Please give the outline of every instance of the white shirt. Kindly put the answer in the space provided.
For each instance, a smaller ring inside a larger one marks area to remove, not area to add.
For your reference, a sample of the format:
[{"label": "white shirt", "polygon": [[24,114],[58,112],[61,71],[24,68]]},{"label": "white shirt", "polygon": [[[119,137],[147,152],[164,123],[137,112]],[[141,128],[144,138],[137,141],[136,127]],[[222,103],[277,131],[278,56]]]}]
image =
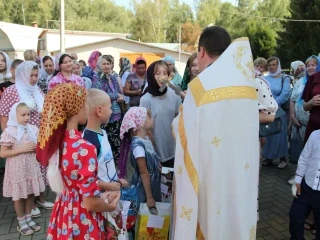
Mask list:
[{"label": "white shirt", "polygon": [[306,184],[311,188],[314,190],[320,191],[320,135],[320,130],[315,130],[310,136],[299,158],[297,172],[296,170],[295,182],[299,184],[301,183],[303,178],[305,178]]}]

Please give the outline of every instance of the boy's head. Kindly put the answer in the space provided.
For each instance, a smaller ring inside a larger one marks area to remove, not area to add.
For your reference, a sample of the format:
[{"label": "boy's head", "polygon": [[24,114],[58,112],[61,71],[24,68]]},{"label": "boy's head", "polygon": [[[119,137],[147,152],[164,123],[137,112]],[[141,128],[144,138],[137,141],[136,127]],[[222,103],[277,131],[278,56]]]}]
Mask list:
[{"label": "boy's head", "polygon": [[110,98],[106,92],[96,89],[89,89],[88,92],[89,115],[89,120],[90,122],[90,118],[96,118],[100,120],[100,124],[104,124],[108,123],[109,120],[112,113],[111,105],[111,101]]},{"label": "boy's head", "polygon": [[18,66],[23,62],[24,62],[23,60],[19,59],[15,59],[11,64],[10,71],[12,75],[12,79],[14,82],[15,78],[15,71],[17,67]]}]

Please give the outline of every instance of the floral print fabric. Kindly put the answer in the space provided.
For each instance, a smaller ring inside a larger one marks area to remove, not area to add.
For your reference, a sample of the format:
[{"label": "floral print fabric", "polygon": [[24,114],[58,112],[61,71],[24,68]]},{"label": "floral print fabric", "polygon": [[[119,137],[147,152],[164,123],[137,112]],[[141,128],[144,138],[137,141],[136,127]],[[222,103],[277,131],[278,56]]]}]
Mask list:
[{"label": "floral print fabric", "polygon": [[59,72],[56,76],[51,79],[49,84],[48,87],[48,91],[50,90],[57,85],[63,83],[74,83],[82,87],[86,88],[85,82],[80,76],[73,74],[71,75],[70,80],[65,77]]},{"label": "floral print fabric", "polygon": [[83,197],[99,196],[100,192],[97,185],[97,170],[96,149],[93,145],[81,138],[81,133],[75,130],[65,131],[63,142],[62,159],[59,166],[65,187],[63,193],[57,197],[49,224],[47,240],[52,240],[56,239],[63,240],[68,240],[70,239],[77,240],[89,239],[102,240],[106,239],[102,214],[89,211],[84,207]]}]

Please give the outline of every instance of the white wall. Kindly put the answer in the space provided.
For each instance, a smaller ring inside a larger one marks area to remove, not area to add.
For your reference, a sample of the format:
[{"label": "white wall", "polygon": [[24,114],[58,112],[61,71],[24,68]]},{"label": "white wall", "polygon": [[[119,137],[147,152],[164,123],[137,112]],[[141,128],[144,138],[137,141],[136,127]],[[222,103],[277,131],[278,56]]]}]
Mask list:
[{"label": "white wall", "polygon": [[104,42],[80,47],[72,48],[67,49],[67,52],[72,53],[78,53],[78,60],[82,59],[87,62],[90,55],[94,50],[99,50],[103,54],[107,54],[112,55],[115,59],[115,65],[114,70],[119,73],[119,67],[118,65],[120,57],[120,53],[126,53],[124,52],[133,53],[162,53],[166,56],[171,55],[176,61],[176,67],[181,75],[183,75],[186,63],[190,55],[181,52],[181,58],[178,62],[179,56],[178,52],[174,52],[167,50],[162,49],[133,42],[119,39]]}]

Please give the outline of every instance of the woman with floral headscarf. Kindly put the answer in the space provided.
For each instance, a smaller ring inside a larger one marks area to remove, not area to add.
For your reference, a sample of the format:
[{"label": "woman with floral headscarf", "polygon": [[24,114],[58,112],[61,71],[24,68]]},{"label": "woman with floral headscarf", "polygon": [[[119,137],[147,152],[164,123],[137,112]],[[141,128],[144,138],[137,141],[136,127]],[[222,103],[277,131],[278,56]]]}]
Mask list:
[{"label": "woman with floral headscarf", "polygon": [[112,149],[115,162],[117,167],[120,153],[120,128],[123,115],[121,105],[123,103],[124,99],[122,92],[121,80],[112,75],[112,59],[108,55],[104,55],[99,58],[97,66],[98,71],[97,78],[92,80],[92,88],[100,89],[108,94],[111,100],[112,115],[111,116],[108,124],[101,127],[107,132],[110,144]]},{"label": "woman with floral headscarf", "polygon": [[85,82],[81,77],[72,73],[72,69],[73,65],[72,61],[71,56],[65,53],[61,54],[58,54],[55,58],[55,68],[56,68],[52,78],[48,86],[48,90],[52,89],[54,87],[59,84],[64,83],[74,83],[80,86],[85,88],[86,87]]},{"label": "woman with floral headscarf", "polygon": [[[15,73],[16,75],[15,84],[7,88],[3,93],[1,97],[0,104],[0,108],[1,128],[4,130],[7,126],[8,119],[9,113],[11,109],[14,104],[21,101],[26,103],[30,109],[30,124],[34,125],[39,127],[41,115],[43,110],[44,96],[37,84],[39,77],[39,71],[38,64],[32,61],[25,61],[18,66]],[[39,199],[37,202],[39,205],[47,209],[52,209],[53,204],[44,200],[43,193],[41,193]],[[39,209],[34,206],[32,213],[32,217],[38,217],[41,215]],[[45,183],[46,183],[46,168],[42,167],[41,169]]]},{"label": "woman with floral headscarf", "polygon": [[296,82],[301,78],[305,76],[306,72],[306,66],[302,61],[298,60],[291,63],[291,71],[290,71],[293,77],[293,78],[292,82],[294,86]]},{"label": "woman with floral headscarf", "polygon": [[106,234],[104,228],[102,212],[114,211],[120,195],[108,205],[100,196],[100,192],[97,183],[97,161],[96,148],[91,144],[82,138],[82,134],[77,129],[78,125],[86,123],[88,113],[87,98],[87,93],[85,89],[73,83],[59,84],[51,90],[46,97],[43,114],[40,126],[37,149],[37,158],[44,167],[48,165],[48,178],[51,189],[58,194],[56,200],[49,224],[47,239],[52,240],[58,239],[63,240],[67,240],[71,238],[75,240],[91,239],[100,240],[106,239]]},{"label": "woman with floral headscarf", "polygon": [[11,61],[8,55],[4,52],[0,51],[0,83],[10,80],[12,76],[10,72]]},{"label": "woman with floral headscarf", "polygon": [[102,54],[98,51],[93,51],[90,56],[88,60],[88,66],[85,66],[82,72],[84,77],[87,77],[92,80],[96,77],[97,67],[98,60],[99,58]]}]

